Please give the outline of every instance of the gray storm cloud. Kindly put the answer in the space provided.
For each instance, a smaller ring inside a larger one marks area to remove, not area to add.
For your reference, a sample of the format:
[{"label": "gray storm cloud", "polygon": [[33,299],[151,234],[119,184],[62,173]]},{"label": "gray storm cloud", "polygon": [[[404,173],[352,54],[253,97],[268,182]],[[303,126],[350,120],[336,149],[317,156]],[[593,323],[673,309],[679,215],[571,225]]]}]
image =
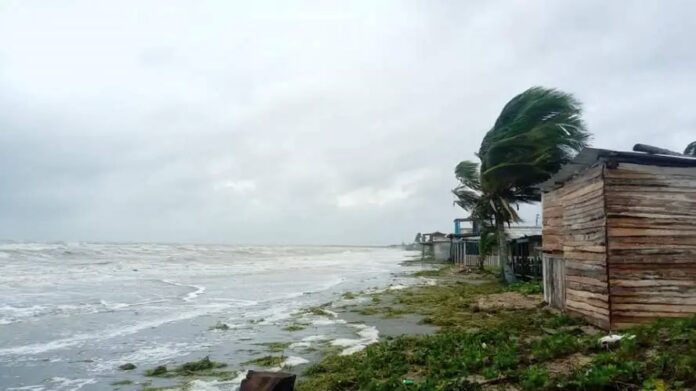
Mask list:
[{"label": "gray storm cloud", "polygon": [[[417,231],[449,230],[451,219],[466,214],[452,205],[453,167],[460,160],[473,158],[482,137],[508,99],[532,85],[552,86],[574,93],[584,103],[595,146],[628,150],[637,141],[680,150],[696,138],[696,115],[693,110],[696,57],[690,38],[696,35],[696,4],[686,1],[548,2],[544,1],[430,2],[168,2],[10,1],[0,5],[0,238],[35,240],[187,241],[246,243],[331,243],[376,244],[409,241]],[[533,223],[538,208],[524,207],[523,216]]]}]

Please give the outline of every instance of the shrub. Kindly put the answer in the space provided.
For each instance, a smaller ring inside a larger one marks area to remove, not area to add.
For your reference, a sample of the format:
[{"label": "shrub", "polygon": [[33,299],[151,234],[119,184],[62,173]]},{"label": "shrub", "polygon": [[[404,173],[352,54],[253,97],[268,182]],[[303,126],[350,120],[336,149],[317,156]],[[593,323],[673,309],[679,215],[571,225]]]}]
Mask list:
[{"label": "shrub", "polygon": [[541,389],[545,387],[549,381],[549,376],[546,370],[538,366],[532,366],[523,371],[520,377],[520,384],[524,390],[536,390]]},{"label": "shrub", "polygon": [[543,294],[543,288],[540,281],[536,280],[532,281],[513,283],[506,286],[505,289],[507,291],[513,291],[521,293],[525,295],[536,294]]},{"label": "shrub", "polygon": [[532,351],[535,358],[542,361],[564,356],[578,351],[580,347],[577,338],[567,333],[559,333],[544,338],[534,343],[532,347]]}]

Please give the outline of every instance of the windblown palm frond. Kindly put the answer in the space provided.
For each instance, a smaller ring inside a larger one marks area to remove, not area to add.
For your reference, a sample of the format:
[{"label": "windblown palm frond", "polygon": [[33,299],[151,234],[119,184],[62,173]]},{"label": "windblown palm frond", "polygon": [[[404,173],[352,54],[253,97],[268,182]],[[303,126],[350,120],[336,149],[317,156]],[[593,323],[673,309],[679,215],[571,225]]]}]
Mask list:
[{"label": "windblown palm frond", "polygon": [[458,198],[453,202],[464,209],[469,211],[473,210],[480,201],[481,195],[469,189],[464,186],[459,186],[452,190],[453,194]]},{"label": "windblown palm frond", "polygon": [[451,190],[457,199],[453,202],[470,213],[470,218],[481,221],[491,220],[493,216],[493,212],[488,195],[481,192],[480,172],[478,163],[470,161],[461,161],[455,168],[455,175],[460,183],[460,185]]},{"label": "windblown palm frond", "polygon": [[694,141],[687,146],[684,152],[685,155],[693,156],[696,157],[696,141]]},{"label": "windblown palm frond", "polygon": [[[553,89],[533,87],[512,99],[503,109],[493,127],[485,136],[479,151],[481,161],[481,183],[483,190],[495,193],[503,193],[512,188],[528,188],[547,179],[580,150],[586,146],[589,139],[589,134],[581,117],[582,110],[580,104],[572,95]],[[513,202],[528,202],[540,199],[538,192],[528,192],[526,196]]]},{"label": "windblown palm frond", "polygon": [[462,185],[470,189],[477,191],[481,191],[480,177],[479,164],[475,162],[469,161],[461,161],[455,168],[455,175]]},{"label": "windblown palm frond", "polygon": [[[468,206],[475,205],[487,205],[495,220],[495,229],[498,241],[498,251],[506,281],[511,282],[515,280],[509,260],[507,243],[505,239],[505,224],[521,221],[516,208],[521,203],[532,203],[540,200],[540,191],[534,186],[546,180],[556,172],[578,152],[586,146],[590,136],[581,117],[582,111],[580,103],[571,95],[561,91],[539,87],[533,87],[516,96],[506,104],[493,126],[484,137],[478,154],[481,164],[478,180],[480,195],[478,203],[463,203]],[[468,167],[464,167],[461,172],[466,172]]]}]

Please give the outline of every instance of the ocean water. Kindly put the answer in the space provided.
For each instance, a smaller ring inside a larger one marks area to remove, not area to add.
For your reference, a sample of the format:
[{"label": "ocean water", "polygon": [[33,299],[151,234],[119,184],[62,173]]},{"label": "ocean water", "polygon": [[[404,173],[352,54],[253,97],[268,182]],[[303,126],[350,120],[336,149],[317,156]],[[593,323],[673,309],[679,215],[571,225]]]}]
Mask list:
[{"label": "ocean water", "polygon": [[[266,354],[260,346],[263,342],[293,341],[286,355],[288,366],[301,365],[312,359],[302,352],[321,341],[342,349],[344,354],[350,354],[377,340],[380,332],[373,326],[343,322],[339,317],[304,317],[303,322],[311,325],[304,330],[292,332],[283,329],[304,308],[322,303],[341,301],[343,292],[370,289],[396,289],[415,282],[401,262],[420,255],[394,248],[325,247],[250,247],[218,245],[79,243],[0,243],[0,389],[40,391],[113,390],[112,382],[127,379],[137,383],[143,380],[142,370],[162,364],[175,365],[209,355],[215,360],[225,362],[242,374],[249,367],[243,362]],[[193,390],[234,390],[240,382],[236,380],[226,382],[197,380],[190,385]],[[139,369],[126,373],[117,368],[125,362],[135,363]],[[230,331],[210,330],[218,321],[228,324]]]}]

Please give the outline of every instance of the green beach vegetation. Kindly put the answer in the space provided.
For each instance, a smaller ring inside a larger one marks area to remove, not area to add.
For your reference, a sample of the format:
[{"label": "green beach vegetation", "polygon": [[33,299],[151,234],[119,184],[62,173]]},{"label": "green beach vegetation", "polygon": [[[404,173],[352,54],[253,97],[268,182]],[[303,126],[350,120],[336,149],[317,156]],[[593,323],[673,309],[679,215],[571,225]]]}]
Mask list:
[{"label": "green beach vegetation", "polygon": [[161,365],[145,371],[145,376],[150,377],[172,378],[175,377],[213,377],[221,379],[230,379],[236,376],[236,371],[228,371],[221,369],[227,367],[227,363],[213,361],[207,356],[200,360],[185,363],[171,370],[165,365]]},{"label": "green beach vegetation", "polygon": [[512,389],[533,390],[556,389],[586,390],[603,389],[678,389],[696,386],[696,318],[664,320],[625,331],[626,335],[635,335],[611,347],[602,346],[598,341],[602,332],[580,320],[552,311],[541,303],[539,283],[522,283],[506,286],[490,275],[481,274],[453,277],[454,271],[438,277],[439,284],[381,293],[381,304],[368,304],[363,309],[387,317],[396,313],[422,315],[422,321],[439,327],[439,331],[431,335],[388,338],[369,346],[365,350],[349,356],[329,354],[306,370],[298,385],[298,390],[449,390]]},{"label": "green beach vegetation", "polygon": [[284,327],[283,330],[292,332],[304,330],[308,325],[303,323],[295,322]]},{"label": "green beach vegetation", "polygon": [[269,342],[260,344],[266,347],[268,351],[273,352],[282,352],[289,347],[291,343],[289,342]]},{"label": "green beach vegetation", "polygon": [[285,357],[281,355],[277,356],[268,355],[262,357],[253,359],[246,362],[243,364],[250,364],[259,366],[264,367],[280,367],[285,360]]}]

